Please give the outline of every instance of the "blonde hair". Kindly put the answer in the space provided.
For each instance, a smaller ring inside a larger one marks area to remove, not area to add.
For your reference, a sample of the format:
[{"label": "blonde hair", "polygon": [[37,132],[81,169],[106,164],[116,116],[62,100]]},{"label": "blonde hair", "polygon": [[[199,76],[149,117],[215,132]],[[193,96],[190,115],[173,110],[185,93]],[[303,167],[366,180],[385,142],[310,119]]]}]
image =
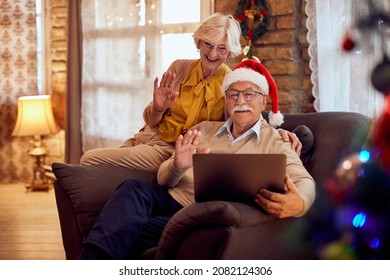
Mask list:
[{"label": "blonde hair", "polygon": [[198,47],[199,40],[204,40],[208,42],[213,43],[222,39],[226,34],[226,46],[231,53],[229,57],[230,58],[234,57],[240,54],[242,50],[240,43],[240,39],[241,31],[240,24],[234,19],[232,15],[225,15],[221,13],[214,13],[203,21],[199,28],[195,31],[193,35],[195,43]]}]

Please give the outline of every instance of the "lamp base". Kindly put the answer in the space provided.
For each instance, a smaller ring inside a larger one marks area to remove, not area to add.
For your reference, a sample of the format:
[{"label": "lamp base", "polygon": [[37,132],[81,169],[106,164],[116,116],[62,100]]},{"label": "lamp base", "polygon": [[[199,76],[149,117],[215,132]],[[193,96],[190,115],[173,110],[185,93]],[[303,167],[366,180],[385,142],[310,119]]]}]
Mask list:
[{"label": "lamp base", "polygon": [[49,191],[51,187],[51,184],[47,183],[43,184],[30,184],[25,186],[27,191]]},{"label": "lamp base", "polygon": [[43,159],[45,155],[46,151],[41,142],[34,146],[29,152],[31,156],[35,157],[35,161],[33,169],[33,179],[31,184],[25,186],[28,191],[47,191],[50,189],[51,185],[45,173],[45,170],[43,164]]}]

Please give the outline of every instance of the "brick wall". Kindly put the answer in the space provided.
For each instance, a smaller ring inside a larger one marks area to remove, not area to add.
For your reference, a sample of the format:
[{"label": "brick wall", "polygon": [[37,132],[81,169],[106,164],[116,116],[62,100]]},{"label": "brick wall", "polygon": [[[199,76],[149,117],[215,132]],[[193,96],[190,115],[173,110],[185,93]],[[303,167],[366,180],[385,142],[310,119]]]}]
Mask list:
[{"label": "brick wall", "polygon": [[47,93],[52,95],[52,101],[53,111],[57,123],[62,129],[58,134],[46,137],[46,144],[48,147],[48,153],[45,160],[46,164],[50,164],[53,162],[64,162],[65,137],[64,128],[65,130],[66,95],[66,68],[67,46],[67,10],[68,0],[45,0],[45,17],[47,29],[45,33],[46,38],[46,83]]},{"label": "brick wall", "polygon": [[[285,113],[311,112],[314,111],[313,105],[312,86],[310,79],[311,71],[309,66],[308,43],[306,37],[307,33],[305,8],[306,0],[268,0],[269,14],[269,20],[266,33],[256,41],[252,42],[254,56],[258,57],[274,77],[279,90],[279,106],[281,111]],[[235,13],[239,1],[220,0],[216,0],[215,5],[215,10],[221,12],[233,14]],[[233,67],[240,62],[243,56],[229,62],[229,66]],[[248,41],[242,38],[242,44],[246,45]]]},{"label": "brick wall", "polygon": [[48,29],[46,33],[47,39],[47,54],[46,59],[47,77],[47,83],[49,90],[49,92],[52,96],[53,110],[57,123],[61,128],[65,128],[65,107],[66,85],[66,67],[67,45],[67,0],[46,0],[46,18]]}]

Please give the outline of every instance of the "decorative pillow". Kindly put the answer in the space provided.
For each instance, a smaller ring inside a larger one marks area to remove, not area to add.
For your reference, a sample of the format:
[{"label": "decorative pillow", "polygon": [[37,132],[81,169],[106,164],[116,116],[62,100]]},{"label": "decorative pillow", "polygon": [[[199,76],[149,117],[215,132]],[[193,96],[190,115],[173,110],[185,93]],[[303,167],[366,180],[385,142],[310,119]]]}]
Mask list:
[{"label": "decorative pillow", "polygon": [[104,205],[119,185],[128,178],[135,177],[151,181],[155,180],[156,174],[140,171],[118,166],[104,164],[98,165],[83,165],[60,163],[52,163],[53,172],[57,179],[58,183],[69,197],[73,204],[75,210],[80,231],[85,235],[89,230],[95,221],[101,210]]},{"label": "decorative pillow", "polygon": [[302,161],[304,166],[307,168],[308,166],[312,151],[314,144],[314,137],[312,132],[307,126],[303,125],[298,125],[292,132],[296,134],[302,144],[302,149],[300,157]]}]

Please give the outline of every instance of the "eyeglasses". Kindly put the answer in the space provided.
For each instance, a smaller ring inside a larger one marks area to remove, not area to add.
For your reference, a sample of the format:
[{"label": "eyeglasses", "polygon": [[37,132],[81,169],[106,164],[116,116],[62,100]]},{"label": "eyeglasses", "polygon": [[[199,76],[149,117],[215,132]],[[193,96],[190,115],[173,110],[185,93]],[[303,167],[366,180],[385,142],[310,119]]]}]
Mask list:
[{"label": "eyeglasses", "polygon": [[264,94],[262,92],[254,90],[255,89],[246,89],[241,91],[239,90],[234,89],[230,89],[225,92],[228,99],[236,101],[236,99],[237,101],[241,92],[243,96],[246,101],[250,101],[254,99],[257,95],[258,94],[262,96],[264,96]]},{"label": "eyeglasses", "polygon": [[201,40],[201,45],[200,43],[201,48],[205,51],[212,51],[215,47],[218,54],[219,55],[225,55],[228,51],[228,50],[225,45],[218,45],[216,46],[210,43],[203,40]]}]

